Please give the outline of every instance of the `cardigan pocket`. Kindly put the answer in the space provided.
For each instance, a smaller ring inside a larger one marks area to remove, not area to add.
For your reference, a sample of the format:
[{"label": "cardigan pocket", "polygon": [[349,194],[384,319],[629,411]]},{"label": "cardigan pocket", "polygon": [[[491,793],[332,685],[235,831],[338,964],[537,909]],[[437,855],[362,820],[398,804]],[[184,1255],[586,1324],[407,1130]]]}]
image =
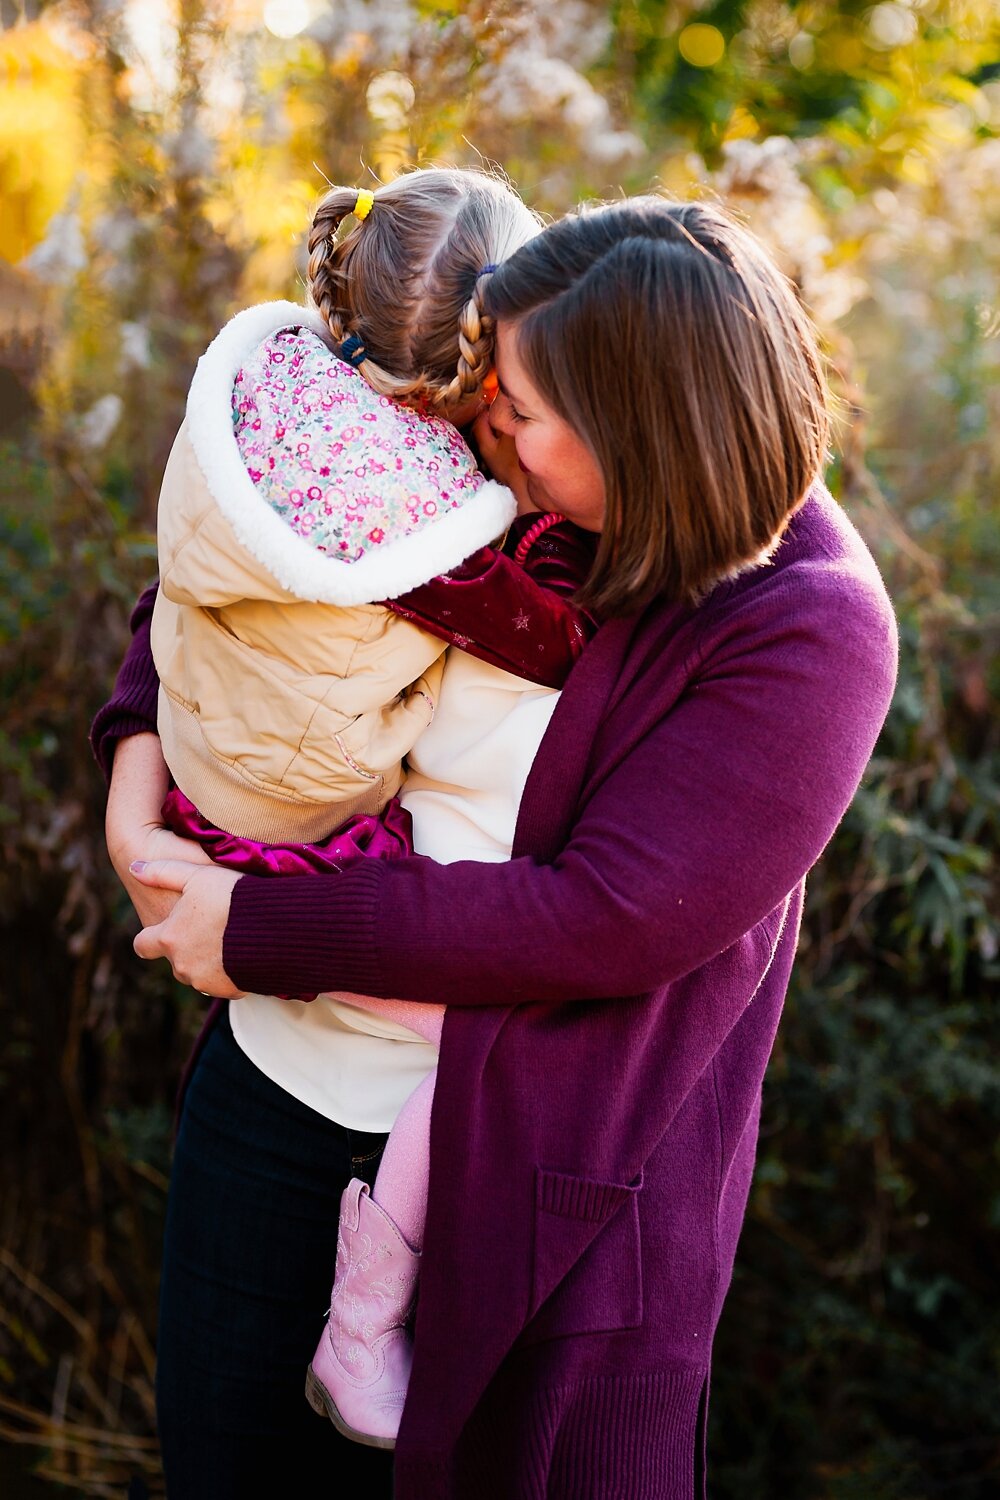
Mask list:
[{"label": "cardigan pocket", "polygon": [[627,1184],[594,1181],[538,1168],[536,1178],[532,1288],[530,1320],[517,1341],[523,1346],[552,1338],[638,1327],[643,1315],[639,1198],[643,1175]]}]

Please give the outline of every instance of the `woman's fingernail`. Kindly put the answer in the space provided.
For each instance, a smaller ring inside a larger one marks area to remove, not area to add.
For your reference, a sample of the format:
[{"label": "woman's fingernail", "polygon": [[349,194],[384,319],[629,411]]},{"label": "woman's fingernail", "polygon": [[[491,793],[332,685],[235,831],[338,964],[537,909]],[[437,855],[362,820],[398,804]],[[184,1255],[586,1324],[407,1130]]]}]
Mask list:
[{"label": "woman's fingernail", "polygon": [[129,868],[130,872],[136,874],[140,874],[144,872],[147,862],[143,860],[136,860],[130,863]]}]

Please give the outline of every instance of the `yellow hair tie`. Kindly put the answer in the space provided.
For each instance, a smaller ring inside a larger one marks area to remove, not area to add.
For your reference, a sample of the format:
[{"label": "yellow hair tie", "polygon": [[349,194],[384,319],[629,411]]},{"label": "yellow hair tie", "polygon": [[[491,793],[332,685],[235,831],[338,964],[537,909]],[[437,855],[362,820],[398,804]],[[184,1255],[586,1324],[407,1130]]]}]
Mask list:
[{"label": "yellow hair tie", "polygon": [[353,215],[362,222],[369,214],[374,204],[374,193],[366,188],[358,191],[356,202],[353,209]]}]

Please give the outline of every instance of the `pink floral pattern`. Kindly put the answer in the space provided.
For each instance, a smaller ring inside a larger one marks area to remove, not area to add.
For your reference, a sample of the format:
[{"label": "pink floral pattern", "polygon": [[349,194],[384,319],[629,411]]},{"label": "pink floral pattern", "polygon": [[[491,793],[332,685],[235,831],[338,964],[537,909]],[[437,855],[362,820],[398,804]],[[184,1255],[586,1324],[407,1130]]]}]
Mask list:
[{"label": "pink floral pattern", "polygon": [[234,430],[243,461],[262,498],[311,546],[349,564],[393,541],[424,529],[438,517],[465,504],[485,481],[459,431],[443,419],[418,413],[372,391],[358,371],[332,353],[317,335],[303,328],[278,331],[263,342],[236,377],[232,398]]}]

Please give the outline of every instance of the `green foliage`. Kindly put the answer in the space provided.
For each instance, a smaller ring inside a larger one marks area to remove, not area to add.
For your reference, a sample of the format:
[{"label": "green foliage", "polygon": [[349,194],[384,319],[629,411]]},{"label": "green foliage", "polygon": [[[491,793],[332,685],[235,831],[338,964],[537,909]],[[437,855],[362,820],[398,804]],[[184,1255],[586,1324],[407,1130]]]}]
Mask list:
[{"label": "green foliage", "polygon": [[993,1492],[999,1426],[995,1406],[998,1352],[991,1286],[997,1239],[996,1124],[1000,1111],[996,901],[988,882],[997,843],[999,758],[992,755],[991,780],[959,759],[945,770],[922,763],[904,657],[904,679],[882,746],[908,755],[881,755],[811,885],[802,952],[768,1081],[756,1191],[719,1350],[722,1381],[717,1494],[797,1492],[804,1474],[823,1475],[823,1495],[922,1496],[940,1490],[972,1499]]}]

